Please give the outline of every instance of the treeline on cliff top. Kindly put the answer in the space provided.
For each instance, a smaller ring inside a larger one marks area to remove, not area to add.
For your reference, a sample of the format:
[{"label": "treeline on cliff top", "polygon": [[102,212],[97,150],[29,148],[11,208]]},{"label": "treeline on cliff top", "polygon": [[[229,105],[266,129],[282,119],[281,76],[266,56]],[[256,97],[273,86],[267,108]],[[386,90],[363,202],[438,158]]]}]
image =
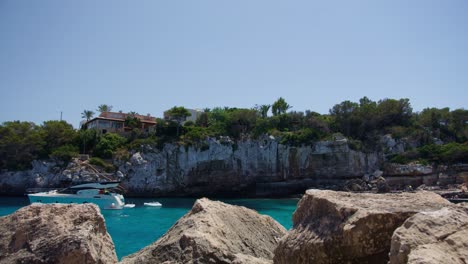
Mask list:
[{"label": "treeline on cliff top", "polygon": [[[100,159],[123,158],[129,158],[129,150],[137,150],[146,145],[161,148],[164,144],[170,142],[188,146],[193,145],[203,148],[208,147],[204,141],[207,137],[229,136],[233,141],[245,138],[257,138],[266,134],[274,136],[281,144],[297,146],[312,144],[320,140],[327,140],[337,133],[341,133],[349,139],[350,147],[355,150],[368,151],[385,151],[379,143],[383,134],[391,134],[394,139],[406,140],[412,147],[403,153],[387,157],[394,162],[405,163],[413,161],[443,163],[468,162],[468,110],[458,109],[452,111],[448,108],[427,108],[418,113],[414,112],[408,99],[387,99],[373,101],[365,97],[356,102],[344,101],[332,107],[328,114],[323,115],[309,110],[302,112],[289,110],[293,108],[281,97],[271,105],[257,105],[250,109],[223,107],[205,109],[195,122],[189,121],[183,122],[190,113],[183,107],[175,107],[166,112],[167,120],[157,119],[157,130],[152,133],[144,133],[138,129],[138,119],[128,119],[125,125],[131,128],[131,132],[121,135],[112,133],[100,134],[94,130],[76,130],[69,124],[64,121],[47,121],[40,125],[29,122],[12,121],[0,124],[0,169],[21,170],[29,168],[32,160],[52,158],[65,163],[80,153],[92,154],[93,162],[112,171],[113,167]],[[107,111],[100,106],[98,111]]]}]

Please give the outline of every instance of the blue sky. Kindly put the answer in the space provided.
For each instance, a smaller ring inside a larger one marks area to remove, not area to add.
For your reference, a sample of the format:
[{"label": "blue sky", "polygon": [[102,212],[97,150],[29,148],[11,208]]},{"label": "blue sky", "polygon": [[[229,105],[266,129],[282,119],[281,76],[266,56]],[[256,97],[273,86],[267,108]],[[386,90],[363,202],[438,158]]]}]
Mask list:
[{"label": "blue sky", "polygon": [[46,120],[59,119],[62,111],[64,119],[77,127],[84,109],[95,110],[99,104],[111,104],[115,109],[162,116],[162,111],[179,104],[189,108],[224,106],[251,108],[256,104],[270,104],[282,95],[295,111],[311,110],[325,114],[335,104],[345,100],[356,101],[364,95],[375,101],[384,98],[409,98],[414,109],[419,111],[426,107],[466,108],[468,99],[468,0],[320,1],[276,1],[272,0],[208,1],[50,1],[0,0],[0,122],[13,120],[32,121],[39,124]]}]

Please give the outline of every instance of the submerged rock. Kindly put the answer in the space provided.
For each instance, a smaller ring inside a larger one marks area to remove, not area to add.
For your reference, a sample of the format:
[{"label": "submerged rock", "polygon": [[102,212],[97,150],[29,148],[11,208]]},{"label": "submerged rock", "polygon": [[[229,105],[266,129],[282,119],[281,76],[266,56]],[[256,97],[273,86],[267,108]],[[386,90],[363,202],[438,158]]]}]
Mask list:
[{"label": "submerged rock", "polygon": [[440,210],[432,212],[422,212],[415,215],[406,220],[403,225],[394,232],[391,242],[390,259],[390,264],[417,263],[433,264],[442,263],[465,264],[468,260],[468,205],[464,206],[455,206],[443,208]]},{"label": "submerged rock", "polygon": [[191,211],[177,221],[175,225],[162,237],[151,245],[146,247],[138,252],[123,259],[121,263],[240,263],[270,263],[273,256],[273,251],[281,237],[286,234],[286,229],[270,217],[261,215],[250,209],[243,207],[230,205],[202,198],[196,201]]},{"label": "submerged rock", "polygon": [[97,263],[117,263],[117,258],[112,240],[107,232],[104,219],[96,205],[89,204],[79,205],[49,204],[33,204],[20,209],[11,215],[0,217],[0,263],[60,263],[73,264],[84,263],[88,264]]},{"label": "submerged rock", "polygon": [[351,193],[330,191],[308,190],[299,203],[293,217],[293,229],[280,242],[275,250],[274,263],[387,263],[392,234],[406,219],[419,212],[426,211],[434,211],[451,204],[446,200],[437,194],[426,192],[391,194]]}]

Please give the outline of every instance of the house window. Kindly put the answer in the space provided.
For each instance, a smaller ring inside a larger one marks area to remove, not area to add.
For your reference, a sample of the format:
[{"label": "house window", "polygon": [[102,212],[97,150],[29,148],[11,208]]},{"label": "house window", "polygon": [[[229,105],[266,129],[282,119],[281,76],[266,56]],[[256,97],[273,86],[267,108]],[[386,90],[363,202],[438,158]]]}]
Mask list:
[{"label": "house window", "polygon": [[93,121],[91,122],[86,126],[89,128],[96,128],[97,124],[97,121]]},{"label": "house window", "polygon": [[99,120],[99,127],[102,128],[110,128],[111,126],[111,125],[110,121],[103,120]]},{"label": "house window", "polygon": [[112,128],[118,129],[123,128],[123,123],[121,122],[112,122]]}]

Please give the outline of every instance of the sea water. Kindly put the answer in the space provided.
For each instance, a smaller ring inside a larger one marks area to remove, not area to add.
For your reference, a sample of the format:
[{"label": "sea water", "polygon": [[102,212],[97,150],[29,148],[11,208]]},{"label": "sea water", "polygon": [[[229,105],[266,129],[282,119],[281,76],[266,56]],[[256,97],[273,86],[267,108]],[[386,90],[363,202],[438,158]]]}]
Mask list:
[{"label": "sea water", "polygon": [[[126,203],[131,203],[137,205],[133,208],[126,208],[122,210],[103,210],[101,211],[105,219],[107,229],[113,240],[116,250],[119,259],[130,254],[134,253],[157,240],[181,217],[191,209],[195,200],[191,198],[160,198],[156,199],[126,198]],[[297,206],[298,199],[221,199],[221,201],[231,204],[243,206],[253,209],[262,214],[269,215],[281,224],[287,229],[290,229],[292,225],[292,215]],[[0,216],[4,216],[12,213],[18,209],[29,204],[27,197],[0,197]],[[161,203],[163,207],[146,207],[142,203],[156,201]]]}]

